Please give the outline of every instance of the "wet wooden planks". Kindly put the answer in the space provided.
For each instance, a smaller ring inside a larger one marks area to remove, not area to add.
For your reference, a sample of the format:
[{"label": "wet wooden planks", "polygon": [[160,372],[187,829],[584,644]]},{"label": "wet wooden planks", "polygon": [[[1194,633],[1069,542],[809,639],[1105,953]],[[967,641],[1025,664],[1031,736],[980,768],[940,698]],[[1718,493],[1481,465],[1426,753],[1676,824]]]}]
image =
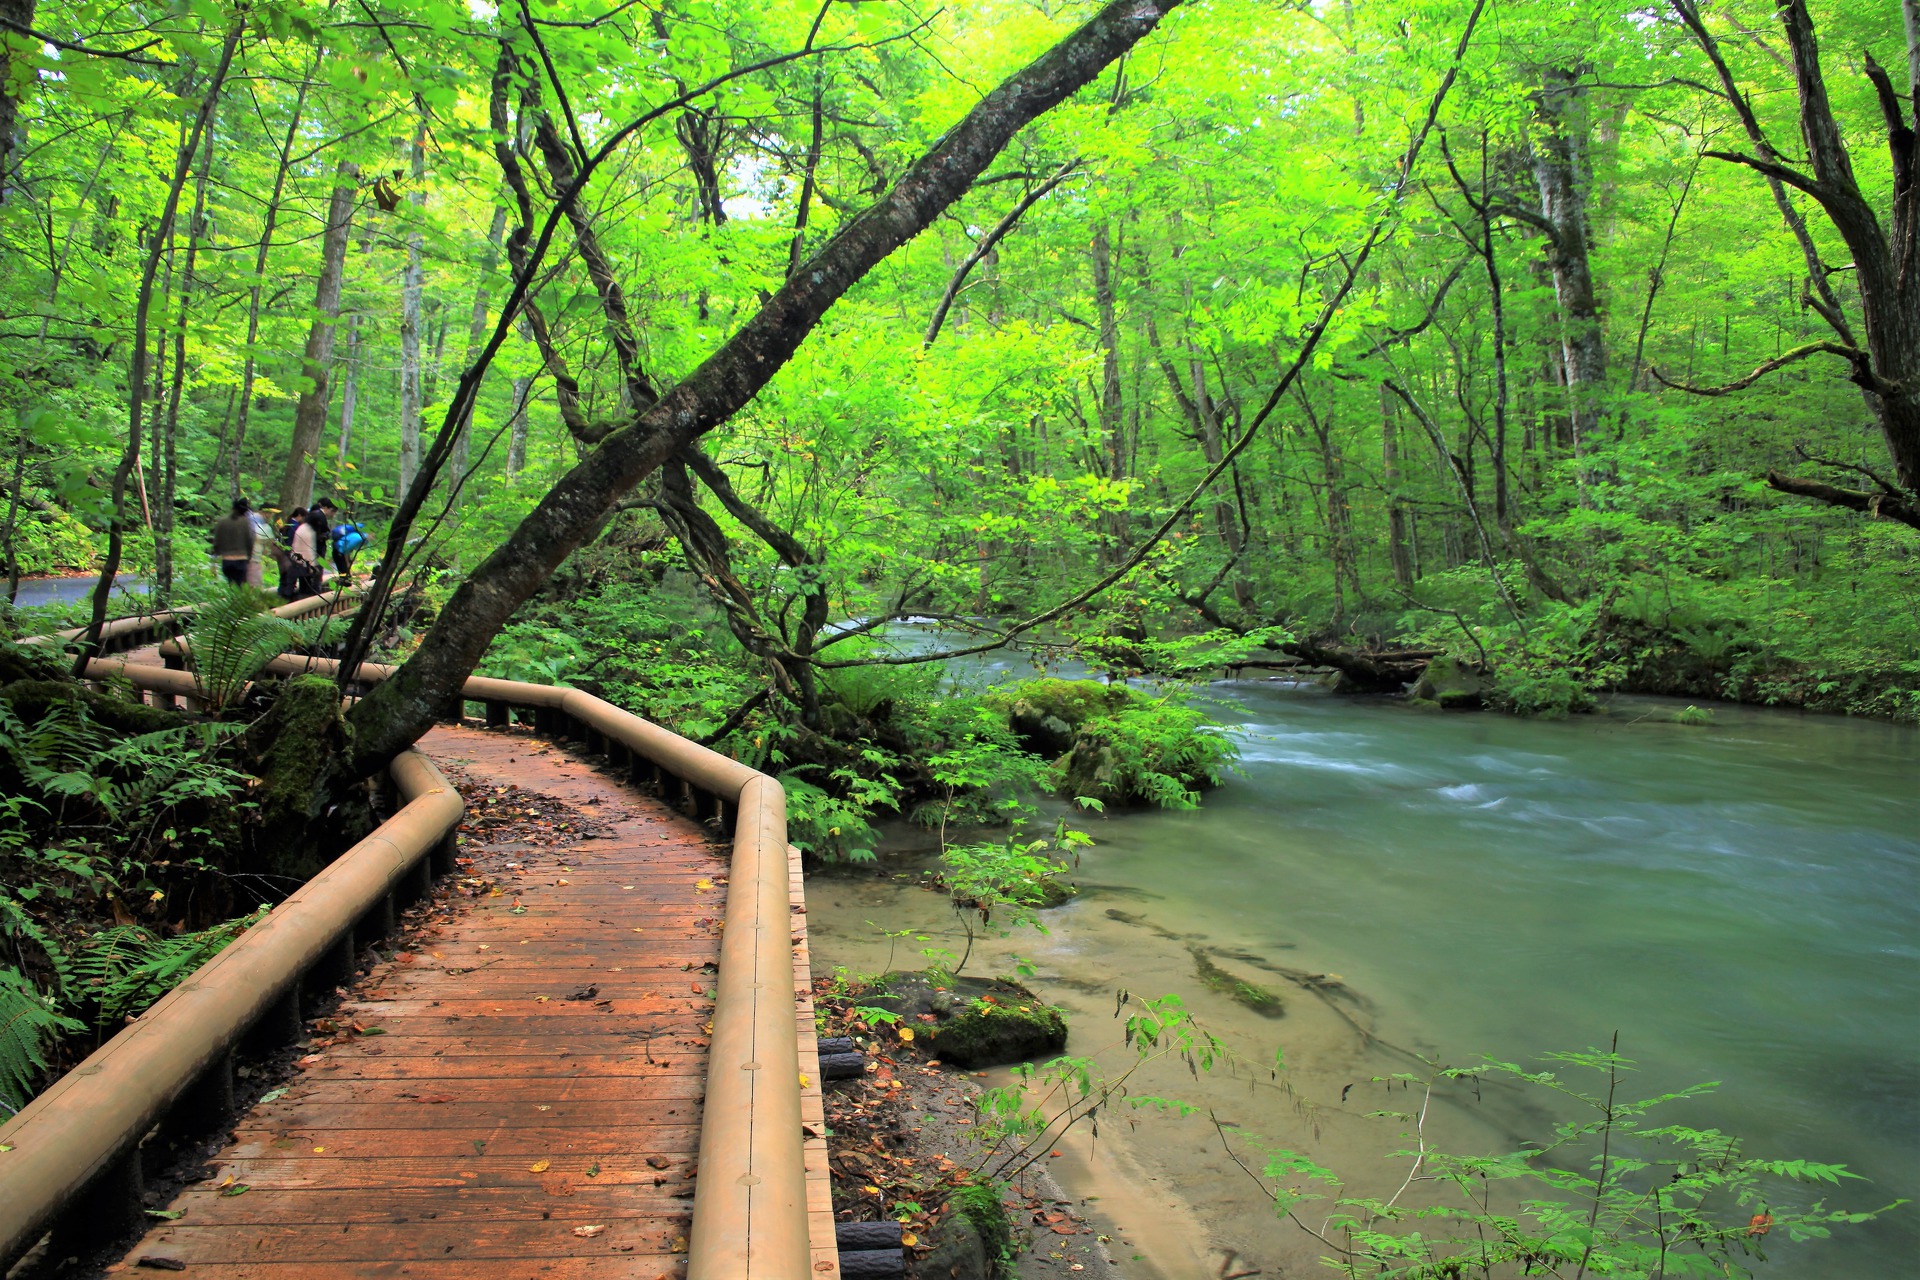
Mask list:
[{"label": "wet wooden planks", "polygon": [[606,834],[547,847],[500,830],[493,845],[473,813],[463,842],[465,907],[374,969],[342,1009],[336,1023],[361,1029],[315,1050],[288,1089],[241,1117],[209,1180],[191,1187],[171,1205],[182,1216],[153,1229],[126,1259],[178,1259],[195,1275],[219,1277],[506,1277],[534,1279],[682,1276],[691,1212],[713,984],[730,849],[690,819],[524,734],[438,729],[421,744],[439,762],[464,769],[470,782],[552,795],[607,824]]}]

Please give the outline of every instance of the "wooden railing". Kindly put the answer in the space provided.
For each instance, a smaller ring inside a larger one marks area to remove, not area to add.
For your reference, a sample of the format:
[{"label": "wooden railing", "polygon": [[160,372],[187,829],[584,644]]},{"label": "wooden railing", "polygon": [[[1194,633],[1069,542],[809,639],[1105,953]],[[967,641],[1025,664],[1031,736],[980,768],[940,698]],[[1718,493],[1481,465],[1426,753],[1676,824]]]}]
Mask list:
[{"label": "wooden railing", "polygon": [[[231,1050],[252,1027],[297,1034],[300,978],[315,966],[348,963],[362,930],[391,928],[397,889],[425,885],[424,858],[451,859],[451,832],[461,818],[460,798],[424,757],[408,752],[392,768],[407,805],[0,1129],[0,1204],[0,1264],[11,1260],[59,1218],[138,1215],[138,1143],[174,1108],[221,1114],[221,1099],[231,1102]],[[635,783],[654,784],[732,833],[733,851],[710,1048],[688,1275],[691,1280],[797,1280],[811,1275],[796,995],[784,794],[778,781],[579,690],[476,677],[467,680],[459,702],[481,702],[489,725],[505,725],[517,710],[545,734],[574,738],[622,763]],[[95,659],[88,678],[119,677],[163,698],[195,696],[188,672]],[[286,656],[269,666],[273,674],[337,674],[336,662]],[[367,664],[355,674],[362,688],[386,678],[395,669]]]}]

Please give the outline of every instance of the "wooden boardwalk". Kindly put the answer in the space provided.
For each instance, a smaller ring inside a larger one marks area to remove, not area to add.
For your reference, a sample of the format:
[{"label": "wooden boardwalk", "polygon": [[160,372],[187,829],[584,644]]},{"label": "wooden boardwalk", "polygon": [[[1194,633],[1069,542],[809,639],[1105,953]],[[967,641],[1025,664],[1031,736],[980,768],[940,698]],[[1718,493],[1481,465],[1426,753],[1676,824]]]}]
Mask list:
[{"label": "wooden boardwalk", "polygon": [[[568,831],[548,845],[502,789],[494,806],[469,808],[458,909],[435,918],[363,980],[286,1089],[241,1117],[210,1178],[188,1189],[170,1207],[181,1216],[155,1227],[126,1258],[127,1269],[183,1263],[195,1275],[230,1277],[460,1277],[562,1280],[684,1275],[729,849],[692,820],[523,732],[436,729],[420,746],[484,788],[517,788],[562,800],[601,824],[587,839]],[[813,1216],[815,1236],[832,1230],[822,1182]],[[817,1252],[816,1275],[838,1275],[830,1252]],[[817,1084],[811,1080],[805,1117],[819,1124]],[[813,1141],[807,1163],[824,1171],[824,1143]]]}]

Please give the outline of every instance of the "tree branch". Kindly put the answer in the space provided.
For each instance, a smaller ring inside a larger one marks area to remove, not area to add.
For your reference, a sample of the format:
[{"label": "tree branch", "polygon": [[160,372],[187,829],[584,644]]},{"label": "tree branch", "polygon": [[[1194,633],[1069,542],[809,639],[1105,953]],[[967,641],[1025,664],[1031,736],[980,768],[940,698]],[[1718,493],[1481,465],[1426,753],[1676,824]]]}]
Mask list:
[{"label": "tree branch", "polygon": [[[1871,375],[1867,353],[1851,346],[1824,340],[1802,345],[1760,365],[1749,374],[1733,382],[1713,387],[1699,387],[1668,379],[1656,369],[1648,369],[1653,377],[1669,388],[1700,396],[1717,397],[1748,388],[1767,374],[1817,354],[1825,353],[1839,355],[1853,363],[1855,371],[1853,380],[1866,386],[1878,381]],[[1861,383],[1862,370],[1868,381]]]},{"label": "tree branch", "polygon": [[1076,170],[1082,159],[1075,157],[1064,164],[1044,181],[1030,191],[995,225],[954,273],[940,302],[932,314],[922,345],[929,348],[937,337],[946,316],[969,273],[1010,232],[1023,214]]},{"label": "tree branch", "polygon": [[1920,505],[1889,494],[1844,489],[1818,481],[1786,475],[1776,470],[1768,470],[1767,479],[1768,486],[1781,492],[1809,498],[1869,515],[1888,519],[1920,530]]}]

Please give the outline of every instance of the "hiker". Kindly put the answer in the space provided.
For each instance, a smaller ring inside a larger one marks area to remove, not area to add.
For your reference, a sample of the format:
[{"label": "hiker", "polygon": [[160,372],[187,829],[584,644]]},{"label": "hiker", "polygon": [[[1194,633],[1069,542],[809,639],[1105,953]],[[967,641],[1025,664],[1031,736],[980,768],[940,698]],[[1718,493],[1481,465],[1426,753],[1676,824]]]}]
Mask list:
[{"label": "hiker", "polygon": [[220,560],[222,573],[229,583],[244,585],[247,580],[248,566],[255,551],[255,536],[249,516],[250,504],[245,498],[234,499],[230,514],[216,521],[213,528],[211,554]]},{"label": "hiker", "polygon": [[264,589],[264,560],[274,546],[275,538],[272,524],[261,511],[253,510],[247,515],[254,537],[253,549],[248,561],[245,582],[254,589]]},{"label": "hiker", "polygon": [[331,525],[330,537],[334,566],[338,574],[350,578],[352,557],[367,541],[364,529],[356,523],[340,520],[338,509],[331,499],[322,499],[317,505]]},{"label": "hiker", "polygon": [[296,600],[320,594],[325,577],[323,551],[329,544],[329,531],[325,514],[317,507],[306,512],[303,520],[293,531],[290,554],[294,581],[293,594],[288,598]]}]

